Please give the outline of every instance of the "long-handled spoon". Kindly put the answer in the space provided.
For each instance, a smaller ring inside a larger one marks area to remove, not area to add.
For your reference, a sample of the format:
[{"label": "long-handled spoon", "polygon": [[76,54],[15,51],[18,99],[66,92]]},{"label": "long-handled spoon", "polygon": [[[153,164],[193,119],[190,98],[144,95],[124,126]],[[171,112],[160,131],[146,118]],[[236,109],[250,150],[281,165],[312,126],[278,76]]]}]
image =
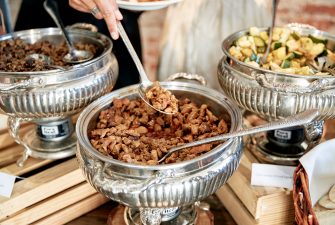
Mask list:
[{"label": "long-handled spoon", "polygon": [[146,103],[157,111],[167,114],[172,114],[174,113],[167,112],[160,109],[151,104],[146,95],[146,94],[153,86],[153,82],[151,82],[148,78],[146,73],[140,60],[131,43],[120,21],[117,25],[119,33],[134,62],[139,72],[141,81],[138,90],[140,96]]},{"label": "long-handled spoon", "polygon": [[65,55],[63,59],[64,61],[72,64],[76,64],[80,63],[85,62],[93,58],[94,54],[88,51],[80,50],[75,49],[75,48],[60,18],[59,10],[58,9],[58,5],[57,1],[53,0],[46,0],[44,3],[44,7],[49,14],[57,25],[61,30],[69,49],[69,53]]},{"label": "long-handled spoon", "polygon": [[292,116],[287,117],[287,118],[271,122],[258,126],[242,130],[224,134],[196,141],[178,146],[170,148],[166,154],[157,162],[161,163],[162,162],[173,153],[184,149],[196,146],[213,142],[221,142],[230,138],[233,138],[267,131],[292,127],[297,126],[303,125],[311,122],[319,116],[319,111],[315,109],[311,109]]},{"label": "long-handled spoon", "polygon": [[275,26],[275,22],[277,10],[277,8],[279,0],[273,0],[272,3],[272,17],[271,26],[269,32],[269,37],[267,45],[266,51],[261,60],[261,63],[265,64],[267,59],[268,54],[269,54],[272,41],[274,26]]}]

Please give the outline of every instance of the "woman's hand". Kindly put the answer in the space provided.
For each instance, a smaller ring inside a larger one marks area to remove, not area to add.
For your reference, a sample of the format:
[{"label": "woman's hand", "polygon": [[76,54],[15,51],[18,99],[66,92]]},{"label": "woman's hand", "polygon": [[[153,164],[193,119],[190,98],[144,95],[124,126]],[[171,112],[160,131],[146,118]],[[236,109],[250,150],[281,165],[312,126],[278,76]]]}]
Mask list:
[{"label": "woman's hand", "polygon": [[117,23],[121,20],[123,19],[122,15],[118,8],[118,6],[115,1],[116,0],[69,0],[69,5],[73,8],[79,11],[83,12],[90,13],[98,19],[104,19],[106,23],[112,38],[115,40],[118,39],[119,35],[117,27]]}]

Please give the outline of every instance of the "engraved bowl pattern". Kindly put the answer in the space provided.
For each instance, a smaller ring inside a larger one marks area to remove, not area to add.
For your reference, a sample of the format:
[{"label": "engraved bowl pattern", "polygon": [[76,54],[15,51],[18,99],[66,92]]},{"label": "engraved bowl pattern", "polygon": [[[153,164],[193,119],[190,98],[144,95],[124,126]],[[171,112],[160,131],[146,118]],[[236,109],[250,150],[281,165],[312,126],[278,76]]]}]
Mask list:
[{"label": "engraved bowl pattern", "polygon": [[[118,64],[115,57],[112,53],[112,43],[110,39],[100,33],[81,30],[76,29],[69,32],[75,41],[82,41],[85,43],[95,43],[98,47],[98,55],[93,59],[84,63],[74,65],[65,70],[54,70],[31,72],[0,72],[0,107],[3,112],[9,116],[33,119],[53,117],[64,117],[77,113],[94,100],[112,90],[118,75]],[[62,42],[62,36],[59,29],[55,28],[44,28],[42,29],[34,29],[1,36],[0,41],[15,37],[19,37],[31,43],[41,40],[48,40],[55,44]]]},{"label": "engraved bowl pattern", "polygon": [[[164,208],[188,205],[205,198],[215,192],[219,187],[223,185],[237,168],[242,154],[242,139],[238,138],[230,139],[216,147],[211,151],[194,159],[178,163],[164,165],[146,166],[131,164],[112,159],[103,155],[93,148],[89,141],[87,134],[89,130],[93,129],[96,123],[96,119],[100,111],[109,106],[113,98],[127,97],[132,98],[139,97],[137,93],[137,85],[133,85],[113,92],[97,100],[91,104],[81,113],[76,126],[76,130],[78,138],[77,158],[80,166],[86,178],[96,190],[100,192],[109,198],[131,207],[158,208]],[[182,96],[187,96],[193,101],[200,102],[208,104],[214,113],[221,112],[231,123],[231,130],[241,129],[242,116],[237,107],[222,94],[199,85],[181,82],[162,82],[161,85],[174,93],[178,98]]]}]

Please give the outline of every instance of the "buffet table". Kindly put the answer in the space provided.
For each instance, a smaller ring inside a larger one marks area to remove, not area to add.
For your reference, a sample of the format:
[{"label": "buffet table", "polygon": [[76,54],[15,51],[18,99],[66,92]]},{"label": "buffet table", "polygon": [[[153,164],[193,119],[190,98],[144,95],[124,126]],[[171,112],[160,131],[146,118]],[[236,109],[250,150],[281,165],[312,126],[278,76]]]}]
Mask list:
[{"label": "buffet table", "polygon": [[[106,224],[109,213],[116,208],[118,204],[103,197],[94,190],[84,179],[81,175],[82,173],[77,167],[76,159],[72,158],[55,161],[30,158],[24,167],[20,168],[15,165],[16,161],[22,152],[22,147],[16,144],[5,129],[0,134],[1,145],[0,150],[0,171],[14,175],[23,177],[23,180],[17,179],[11,198],[0,197],[0,220],[1,224],[16,224],[34,222],[37,224],[43,224],[43,222],[52,222],[56,224],[66,223],[71,224]],[[215,224],[229,224],[227,225],[243,224],[240,220],[245,219],[245,215],[236,215],[236,211],[241,210],[240,208],[235,210],[235,215],[232,211],[228,211],[218,199],[224,200],[218,195],[219,199],[214,195],[204,200],[209,203],[211,207],[211,211],[214,215],[214,220]],[[328,120],[325,124],[325,129],[323,140],[330,139],[335,137],[335,120]],[[232,181],[242,172],[246,170],[243,161],[239,168],[231,179]],[[24,133],[32,129],[32,125],[28,124],[22,128],[21,132]],[[244,161],[245,153],[241,160]],[[228,185],[233,186],[228,180]],[[262,187],[257,187],[258,191]]]}]

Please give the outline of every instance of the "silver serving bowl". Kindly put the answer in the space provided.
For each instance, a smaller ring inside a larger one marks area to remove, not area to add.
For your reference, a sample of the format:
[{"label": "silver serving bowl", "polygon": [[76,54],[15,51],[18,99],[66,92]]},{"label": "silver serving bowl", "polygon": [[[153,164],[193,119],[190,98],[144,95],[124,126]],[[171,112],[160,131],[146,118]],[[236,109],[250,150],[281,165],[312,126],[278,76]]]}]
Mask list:
[{"label": "silver serving bowl", "polygon": [[[93,59],[81,64],[74,65],[64,70],[56,69],[46,71],[30,72],[8,72],[0,71],[0,107],[3,112],[10,116],[24,118],[29,118],[62,117],[75,114],[95,99],[110,91],[115,84],[118,74],[118,65],[115,57],[111,52],[112,48],[112,44],[111,40],[102,34],[85,30],[75,29],[71,29],[69,33],[74,42],[79,42],[95,44],[98,49],[96,56]],[[20,38],[29,43],[33,43],[42,40],[47,40],[56,45],[64,41],[61,31],[57,28],[42,28],[16,32],[11,34],[4,35],[0,37],[0,42],[12,38]]]},{"label": "silver serving bowl", "polygon": [[[20,72],[8,72],[0,71],[0,110],[5,114],[9,116],[8,120],[9,132],[16,142],[24,147],[24,151],[22,156],[17,163],[21,167],[30,155],[36,158],[53,159],[65,158],[75,153],[76,138],[70,116],[79,112],[90,103],[99,97],[111,91],[115,84],[118,76],[118,64],[112,50],[113,45],[110,39],[106,36],[97,32],[80,29],[69,29],[69,34],[74,43],[79,42],[87,44],[94,44],[97,48],[97,52],[93,59],[83,63],[75,64],[65,68],[42,71]],[[56,46],[64,41],[63,36],[58,28],[44,28],[16,32],[0,36],[0,42],[12,38],[20,38],[29,43],[33,43],[43,40],[47,40]],[[21,138],[19,134],[20,125],[22,121],[31,121],[37,124],[37,130],[31,130]]]},{"label": "silver serving bowl", "polygon": [[[319,119],[327,119],[335,117],[335,77],[327,75],[320,76],[298,75],[293,75],[257,68],[236,59],[229,54],[229,49],[235,40],[242,36],[247,34],[249,30],[242,30],[231,35],[224,40],[222,46],[224,56],[218,66],[218,78],[221,86],[225,93],[241,107],[257,114],[269,120],[285,117],[313,108],[319,109],[321,115]],[[335,51],[335,36],[325,32],[301,26],[291,26],[290,28],[295,30],[301,34],[306,35],[310,34],[318,36],[322,36],[328,39],[327,48]],[[262,28],[261,31],[268,30],[268,28]]]},{"label": "silver serving bowl", "polygon": [[[215,148],[209,152],[191,160],[166,165],[146,166],[127,163],[116,160],[102,154],[95,149],[90,143],[88,136],[88,132],[95,128],[100,111],[109,107],[114,98],[124,98],[126,97],[130,99],[139,98],[137,89],[139,85],[134,85],[115,91],[98,99],[84,109],[77,121],[76,130],[78,139],[77,158],[86,178],[94,188],[109,198],[133,208],[146,209],[151,209],[159,208],[166,209],[188,205],[205,198],[213,193],[222,185],[226,182],[238,166],[242,152],[242,142],[241,138],[230,139]],[[240,129],[242,124],[242,117],[238,108],[230,101],[223,94],[200,85],[182,82],[162,82],[161,85],[175,94],[177,98],[187,97],[198,104],[204,103],[208,105],[214,114],[229,121],[231,131]]]}]

